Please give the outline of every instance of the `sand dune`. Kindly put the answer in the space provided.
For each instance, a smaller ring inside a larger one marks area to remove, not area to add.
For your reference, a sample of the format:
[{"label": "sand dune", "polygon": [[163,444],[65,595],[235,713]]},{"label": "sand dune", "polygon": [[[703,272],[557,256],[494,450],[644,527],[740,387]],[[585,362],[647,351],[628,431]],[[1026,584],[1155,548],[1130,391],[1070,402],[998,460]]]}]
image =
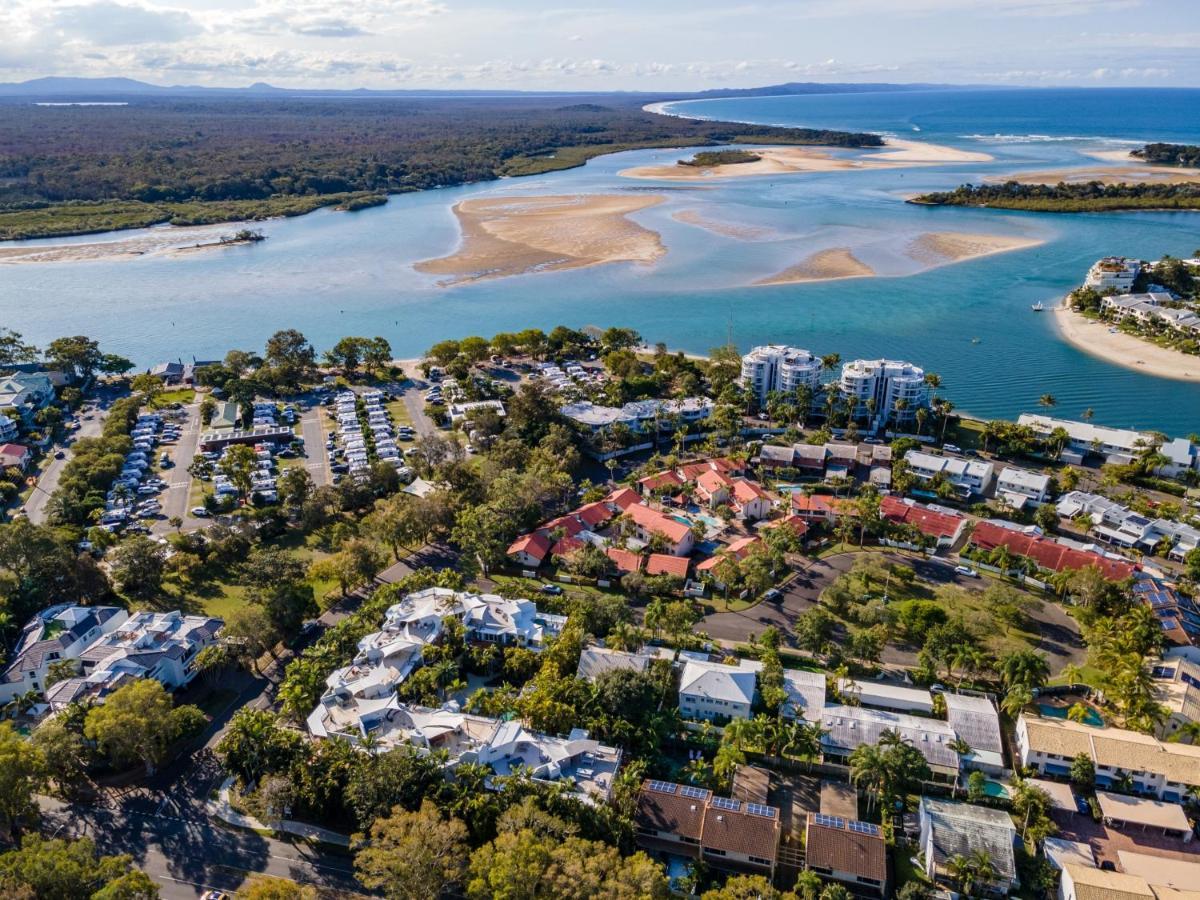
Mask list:
[{"label": "sand dune", "polygon": [[697,209],[686,209],[673,213],[671,218],[679,222],[701,228],[720,235],[737,239],[751,241],[766,240],[776,236],[776,232],[769,228],[739,223],[724,221],[719,221],[707,218]]},{"label": "sand dune", "polygon": [[490,197],[462,201],[453,207],[463,232],[460,247],[448,256],[416,263],[417,272],[450,276],[441,282],[443,286],[534,272],[556,271],[613,262],[653,262],[666,252],[657,233],[628,220],[628,214],[662,203],[663,196],[652,194],[623,194],[615,195],[590,195]]},{"label": "sand dune", "polygon": [[1183,381],[1200,382],[1200,357],[1161,347],[1132,335],[1109,331],[1109,324],[1088,319],[1064,306],[1056,307],[1053,313],[1054,321],[1061,337],[1069,343],[1088,354],[1114,364],[1153,376]]},{"label": "sand dune", "polygon": [[639,166],[619,171],[620,175],[628,178],[675,181],[689,181],[846,170],[899,168],[960,162],[987,162],[994,158],[987,154],[960,150],[942,145],[888,138],[884,152],[876,152],[872,149],[860,151],[854,156],[834,156],[825,148],[781,146],[755,149],[760,159],[754,162],[700,167],[674,164]]},{"label": "sand dune", "polygon": [[774,285],[871,277],[875,275],[874,270],[856,257],[849,248],[831,248],[812,254],[798,264],[766,278],[754,282],[755,285]]},{"label": "sand dune", "polygon": [[[1033,172],[1020,172],[1004,176],[988,177],[988,181],[1001,183],[1009,181],[1033,185],[1078,184],[1098,181],[1107,185],[1123,183],[1169,184],[1184,183],[1200,183],[1200,169],[1192,168],[1138,165],[1120,166],[1094,166]],[[1100,152],[1088,155],[1099,156]]]},{"label": "sand dune", "polygon": [[947,232],[933,232],[920,235],[911,242],[905,250],[906,255],[929,268],[1005,252],[1036,246],[1044,242],[1037,239],[1016,236]]},{"label": "sand dune", "polygon": [[246,223],[223,223],[210,226],[177,227],[173,226],[158,228],[133,236],[127,236],[107,241],[34,245],[22,242],[7,242],[0,244],[0,263],[10,264],[102,261],[137,258],[148,255],[172,256],[187,251],[240,245],[233,244],[221,245],[218,239],[223,235],[232,235],[241,228],[246,227]]}]

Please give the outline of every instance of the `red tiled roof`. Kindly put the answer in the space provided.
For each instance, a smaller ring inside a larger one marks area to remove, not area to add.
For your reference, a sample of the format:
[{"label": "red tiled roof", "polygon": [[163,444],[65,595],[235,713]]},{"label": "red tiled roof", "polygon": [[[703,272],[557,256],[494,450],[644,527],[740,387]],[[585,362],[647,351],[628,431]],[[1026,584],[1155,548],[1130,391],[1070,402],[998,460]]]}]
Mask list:
[{"label": "red tiled roof", "polygon": [[937,538],[954,536],[964,521],[963,517],[947,513],[939,512],[917,504],[910,504],[899,498],[889,494],[881,499],[880,510],[883,517],[894,523],[913,525],[924,534]]},{"label": "red tiled roof", "polygon": [[684,540],[690,532],[690,527],[662,513],[647,506],[639,504],[628,507],[625,512],[633,521],[646,531],[652,533],[660,533],[673,543],[678,543]]},{"label": "red tiled roof", "polygon": [[761,525],[761,529],[772,529],[782,527],[788,527],[792,529],[798,537],[803,537],[809,529],[808,525],[802,517],[795,515],[788,515],[783,518],[770,521]]},{"label": "red tiled roof", "polygon": [[635,490],[627,487],[623,487],[614,490],[605,498],[604,502],[616,507],[622,511],[627,510],[630,506],[640,503],[640,498]]},{"label": "red tiled roof", "polygon": [[770,818],[745,811],[744,805],[735,811],[709,804],[705,810],[701,845],[705,850],[716,849],[775,861],[777,854],[781,831],[778,811]]},{"label": "red tiled roof", "polygon": [[555,543],[550,552],[555,556],[564,557],[578,550],[582,549],[585,545],[584,541],[575,537],[564,537]]},{"label": "red tiled roof", "polygon": [[1032,559],[1042,568],[1053,571],[1073,570],[1096,566],[1106,578],[1116,581],[1131,577],[1137,568],[1132,562],[1112,559],[1093,552],[1071,548],[1045,537],[1024,533],[986,522],[980,522],[975,528],[971,536],[971,543],[984,550],[990,550],[1000,546],[1006,546],[1010,553]]},{"label": "red tiled roof", "polygon": [[675,471],[668,469],[642,478],[637,482],[642,489],[648,491],[652,491],[660,489],[664,487],[672,487],[681,485],[685,482]]},{"label": "red tiled roof", "polygon": [[606,553],[616,566],[618,570],[622,573],[636,572],[641,568],[642,560],[641,556],[631,551],[614,548],[607,548]]},{"label": "red tiled roof", "polygon": [[548,537],[540,531],[519,536],[508,548],[507,555],[513,555],[523,552],[541,562],[550,550],[550,542]]},{"label": "red tiled roof", "polygon": [[868,835],[843,828],[816,824],[811,816],[807,823],[806,846],[808,864],[828,870],[871,879],[881,883],[887,881],[887,846],[881,834]]},{"label": "red tiled roof", "polygon": [[591,529],[603,524],[613,517],[613,513],[603,501],[598,501],[581,507],[573,514]]},{"label": "red tiled roof", "polygon": [[744,464],[728,458],[715,458],[709,461],[713,468],[725,474],[735,474],[744,471]]},{"label": "red tiled roof", "polygon": [[814,513],[829,513],[833,511],[833,507],[830,502],[831,498],[821,495],[809,495],[796,491],[791,496],[791,506],[794,511]]},{"label": "red tiled roof", "polygon": [[649,554],[645,569],[647,575],[670,575],[683,579],[687,578],[690,566],[690,560],[686,557],[678,557],[666,554],[656,554]]},{"label": "red tiled roof", "polygon": [[739,501],[743,503],[758,499],[770,499],[770,495],[757,484],[751,481],[744,479],[738,479],[733,482],[733,493],[735,498]]},{"label": "red tiled roof", "polygon": [[565,535],[573,537],[585,529],[583,525],[573,514],[569,514],[557,518],[545,523],[537,530],[548,534],[554,530],[562,529]]},{"label": "red tiled roof", "polygon": [[762,541],[758,536],[749,536],[737,540],[728,545],[725,552],[736,557],[736,558],[741,559],[748,555],[751,550]]},{"label": "red tiled roof", "polygon": [[704,810],[711,793],[706,791],[699,797],[693,798],[684,796],[678,792],[678,785],[674,793],[669,794],[651,789],[647,780],[640,791],[634,819],[637,825],[699,841],[703,830]]},{"label": "red tiled roof", "polygon": [[729,487],[731,482],[722,474],[711,470],[707,470],[700,475],[696,480],[697,486],[711,496]]}]

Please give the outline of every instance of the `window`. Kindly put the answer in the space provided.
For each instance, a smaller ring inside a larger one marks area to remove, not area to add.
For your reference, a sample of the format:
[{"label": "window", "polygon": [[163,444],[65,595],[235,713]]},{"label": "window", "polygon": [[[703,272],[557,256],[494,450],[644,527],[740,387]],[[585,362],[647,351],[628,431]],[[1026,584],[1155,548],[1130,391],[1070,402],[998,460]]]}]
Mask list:
[{"label": "window", "polygon": [[810,864],[808,868],[813,871],[819,874],[828,875],[832,875],[832,869],[827,867],[812,865]]},{"label": "window", "polygon": [[680,841],[687,844],[696,845],[700,843],[698,839],[687,836],[680,836]]},{"label": "window", "polygon": [[862,876],[857,876],[856,881],[860,883],[873,886],[878,886],[882,883],[879,880]]},{"label": "window", "polygon": [[720,856],[722,857],[726,856],[726,851],[721,849],[711,848],[706,848],[704,852],[710,855]]},{"label": "window", "polygon": [[772,865],[772,862],[769,860],[764,858],[753,856],[749,856],[748,858],[750,862],[761,865],[766,866]]}]

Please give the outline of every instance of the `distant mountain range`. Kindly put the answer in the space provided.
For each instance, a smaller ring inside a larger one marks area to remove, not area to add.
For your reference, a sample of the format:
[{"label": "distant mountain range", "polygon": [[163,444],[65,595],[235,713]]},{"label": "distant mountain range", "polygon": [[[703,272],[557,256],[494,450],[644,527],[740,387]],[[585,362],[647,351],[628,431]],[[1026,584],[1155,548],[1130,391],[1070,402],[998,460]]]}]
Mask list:
[{"label": "distant mountain range", "polygon": [[163,86],[123,77],[94,78],[51,76],[20,82],[0,83],[0,98],[59,99],[82,100],[147,96],[200,95],[253,96],[309,96],[327,98],[344,97],[433,96],[445,97],[528,96],[585,96],[616,95],[662,99],[731,97],[823,93],[852,93],[949,89],[967,86],[942,84],[834,83],[790,83],[743,89],[716,89],[694,92],[566,91],[439,90],[417,89],[377,90],[368,89],[324,90],[280,88],[261,82],[238,88],[175,85]]}]

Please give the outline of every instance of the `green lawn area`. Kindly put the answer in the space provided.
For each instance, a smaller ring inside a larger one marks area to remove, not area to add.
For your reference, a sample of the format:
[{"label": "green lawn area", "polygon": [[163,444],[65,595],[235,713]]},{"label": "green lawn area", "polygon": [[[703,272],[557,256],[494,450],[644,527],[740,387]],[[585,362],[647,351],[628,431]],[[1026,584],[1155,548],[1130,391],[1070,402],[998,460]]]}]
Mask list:
[{"label": "green lawn area", "polygon": [[397,426],[402,425],[412,425],[412,420],[407,407],[403,399],[389,401],[385,405],[385,409],[391,417],[393,424]]},{"label": "green lawn area", "polygon": [[984,423],[980,421],[962,418],[957,424],[949,425],[946,430],[945,440],[964,449],[977,449],[981,447],[983,442],[982,438]]},{"label": "green lawn area", "polygon": [[159,409],[167,407],[174,403],[191,404],[195,398],[195,390],[188,388],[168,391],[164,391],[155,398],[151,405],[154,409]]}]

